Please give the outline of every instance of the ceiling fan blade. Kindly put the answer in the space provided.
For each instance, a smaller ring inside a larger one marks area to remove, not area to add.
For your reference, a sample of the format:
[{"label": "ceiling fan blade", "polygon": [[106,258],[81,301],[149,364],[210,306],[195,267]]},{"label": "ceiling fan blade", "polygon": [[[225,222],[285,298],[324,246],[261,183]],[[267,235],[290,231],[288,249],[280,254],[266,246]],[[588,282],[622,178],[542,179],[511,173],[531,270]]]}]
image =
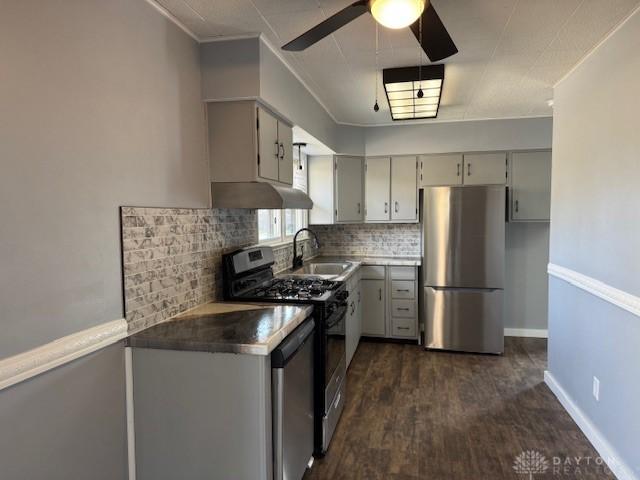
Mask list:
[{"label": "ceiling fan blade", "polygon": [[369,11],[367,0],[360,0],[343,9],[293,40],[282,47],[283,50],[292,51],[302,51],[324,38],[363,14]]},{"label": "ceiling fan blade", "polygon": [[420,38],[420,19],[412,24],[410,28],[421,45],[431,62],[435,62],[456,54],[458,50],[452,39],[430,1],[422,15],[422,38]]}]

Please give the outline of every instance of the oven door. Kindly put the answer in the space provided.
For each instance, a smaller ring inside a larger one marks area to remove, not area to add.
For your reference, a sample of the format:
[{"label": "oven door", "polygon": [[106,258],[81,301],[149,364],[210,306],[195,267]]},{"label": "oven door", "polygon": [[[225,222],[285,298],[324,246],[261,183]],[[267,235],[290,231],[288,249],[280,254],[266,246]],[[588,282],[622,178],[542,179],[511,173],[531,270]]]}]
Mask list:
[{"label": "oven door", "polygon": [[325,365],[324,379],[325,395],[325,411],[329,408],[339,387],[344,379],[346,366],[345,350],[346,346],[345,335],[345,323],[347,308],[347,304],[335,304],[335,308],[330,309],[330,316],[325,320],[324,339],[325,347],[324,351]]}]

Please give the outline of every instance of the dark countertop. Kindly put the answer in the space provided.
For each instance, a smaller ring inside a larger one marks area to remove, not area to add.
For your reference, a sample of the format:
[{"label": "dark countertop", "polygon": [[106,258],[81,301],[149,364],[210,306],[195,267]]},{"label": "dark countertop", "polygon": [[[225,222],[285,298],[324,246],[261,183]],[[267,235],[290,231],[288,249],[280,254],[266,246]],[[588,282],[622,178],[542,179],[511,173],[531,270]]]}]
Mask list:
[{"label": "dark countertop", "polygon": [[268,305],[225,303],[208,303],[186,312],[168,321],[155,325],[129,337],[126,345],[132,347],[222,353],[233,353],[259,355],[269,355],[287,335],[312,314],[313,307],[309,305]]}]

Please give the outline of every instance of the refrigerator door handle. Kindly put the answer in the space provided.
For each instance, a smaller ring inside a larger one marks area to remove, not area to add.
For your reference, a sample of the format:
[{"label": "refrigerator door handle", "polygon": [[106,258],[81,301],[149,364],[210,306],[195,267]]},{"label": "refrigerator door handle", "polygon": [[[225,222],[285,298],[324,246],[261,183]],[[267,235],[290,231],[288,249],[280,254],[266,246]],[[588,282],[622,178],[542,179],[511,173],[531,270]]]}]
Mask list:
[{"label": "refrigerator door handle", "polygon": [[466,292],[470,293],[477,292],[493,292],[503,290],[502,288],[479,288],[457,287],[449,287],[433,286],[425,285],[425,287],[430,288],[436,291],[462,292]]}]

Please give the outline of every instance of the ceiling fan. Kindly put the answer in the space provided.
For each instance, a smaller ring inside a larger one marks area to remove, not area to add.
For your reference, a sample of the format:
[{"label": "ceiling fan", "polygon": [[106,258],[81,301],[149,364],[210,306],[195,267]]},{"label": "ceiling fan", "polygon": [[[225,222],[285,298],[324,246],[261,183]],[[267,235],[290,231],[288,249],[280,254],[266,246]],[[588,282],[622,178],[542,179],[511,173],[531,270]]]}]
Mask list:
[{"label": "ceiling fan", "polygon": [[302,51],[314,44],[365,13],[370,12],[378,23],[386,27],[396,29],[404,28],[409,26],[428,57],[432,62],[436,62],[455,54],[458,50],[430,1],[426,0],[360,0],[343,9],[285,45],[281,48],[288,51]]}]

